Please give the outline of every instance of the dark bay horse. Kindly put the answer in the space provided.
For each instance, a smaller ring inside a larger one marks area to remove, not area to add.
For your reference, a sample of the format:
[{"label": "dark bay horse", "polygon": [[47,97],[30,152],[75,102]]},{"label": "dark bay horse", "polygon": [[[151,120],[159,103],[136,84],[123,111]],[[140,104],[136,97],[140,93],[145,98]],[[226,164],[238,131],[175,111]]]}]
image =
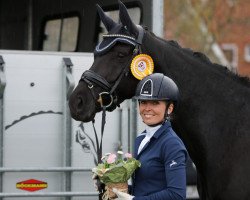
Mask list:
[{"label": "dark bay horse", "polygon": [[129,71],[131,61],[136,54],[141,53],[150,55],[153,59],[155,67],[155,72],[163,73],[173,79],[178,85],[180,92],[180,101],[176,115],[172,123],[174,128],[184,142],[197,169],[198,179],[198,189],[201,200],[241,200],[250,199],[250,103],[250,83],[248,79],[237,76],[218,64],[211,63],[207,57],[201,53],[182,48],[175,41],[166,41],[157,37],[152,33],[134,24],[130,18],[124,5],[119,1],[121,23],[116,23],[110,18],[98,6],[98,13],[108,32],[101,43],[96,48],[94,62],[89,71],[84,72],[80,82],[70,97],[69,105],[73,119],[85,122],[92,121],[96,113],[102,110],[101,104],[106,101],[110,104],[107,109],[111,111],[124,100],[131,98],[134,94],[138,81]]}]

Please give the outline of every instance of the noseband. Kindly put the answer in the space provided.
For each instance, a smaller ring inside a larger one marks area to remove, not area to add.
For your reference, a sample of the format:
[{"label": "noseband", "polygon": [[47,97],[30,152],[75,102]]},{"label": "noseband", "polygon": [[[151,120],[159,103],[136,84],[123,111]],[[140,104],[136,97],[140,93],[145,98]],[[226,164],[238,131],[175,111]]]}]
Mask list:
[{"label": "noseband", "polygon": [[[80,81],[84,81],[88,86],[89,90],[90,90],[93,97],[94,100],[95,98],[95,102],[100,104],[101,108],[105,107],[107,108],[114,104],[115,106],[119,106],[118,102],[117,101],[117,96],[115,91],[120,82],[123,77],[128,75],[129,69],[128,67],[125,67],[123,71],[121,72],[114,85],[112,86],[109,84],[107,80],[98,74],[91,70],[86,70],[83,74]],[[94,86],[96,85],[103,89],[104,91],[100,93],[99,94],[98,99],[96,96],[94,90]]]},{"label": "noseband", "polygon": [[[95,102],[100,104],[101,107],[106,106],[104,107],[108,107],[111,106],[114,100],[114,98],[111,92],[112,88],[112,86],[107,82],[105,78],[104,78],[98,74],[91,70],[86,70],[83,74],[81,78],[81,81],[83,81],[87,84],[89,89],[90,89],[93,99],[95,99]],[[105,91],[100,93],[99,92],[99,97],[97,98],[94,92],[94,85],[96,85],[100,87]],[[107,99],[110,98],[110,102],[106,103],[105,99]]]}]

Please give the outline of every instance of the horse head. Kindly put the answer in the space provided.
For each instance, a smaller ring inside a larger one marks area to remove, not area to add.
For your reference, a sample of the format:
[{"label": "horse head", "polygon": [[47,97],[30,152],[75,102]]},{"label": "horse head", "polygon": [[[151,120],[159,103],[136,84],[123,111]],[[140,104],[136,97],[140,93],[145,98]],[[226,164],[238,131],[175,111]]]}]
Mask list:
[{"label": "horse head", "polygon": [[134,56],[139,53],[144,33],[144,28],[134,24],[128,14],[126,7],[119,0],[119,11],[120,23],[115,22],[105,14],[101,7],[97,5],[97,8],[100,18],[108,32],[107,34],[103,36],[103,40],[96,46],[94,53],[94,61],[90,69],[83,73],[77,86],[72,93],[69,100],[69,106],[71,115],[74,119],[79,121],[88,122],[94,119],[96,113],[100,111],[104,108],[109,111],[114,110],[122,102],[126,99],[131,98],[134,94],[138,81],[130,72],[130,64]]}]

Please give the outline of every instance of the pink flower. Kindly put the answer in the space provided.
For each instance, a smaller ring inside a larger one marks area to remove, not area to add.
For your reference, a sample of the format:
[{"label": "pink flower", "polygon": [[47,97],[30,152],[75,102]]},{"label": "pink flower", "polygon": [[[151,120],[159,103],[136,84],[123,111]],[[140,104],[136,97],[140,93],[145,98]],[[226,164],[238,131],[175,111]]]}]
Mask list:
[{"label": "pink flower", "polygon": [[128,153],[126,153],[125,156],[127,158],[132,158],[132,154]]},{"label": "pink flower", "polygon": [[114,163],[116,158],[116,155],[114,154],[110,154],[107,159],[107,163],[110,164]]}]

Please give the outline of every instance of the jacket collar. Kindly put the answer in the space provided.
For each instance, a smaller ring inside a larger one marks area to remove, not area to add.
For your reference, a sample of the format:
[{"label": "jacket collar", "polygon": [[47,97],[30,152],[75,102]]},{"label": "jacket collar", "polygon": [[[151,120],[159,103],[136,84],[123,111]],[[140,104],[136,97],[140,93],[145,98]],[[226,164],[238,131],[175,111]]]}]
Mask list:
[{"label": "jacket collar", "polygon": [[157,139],[167,128],[171,127],[171,122],[167,121],[165,121],[163,125],[158,129],[152,137],[156,138]]},{"label": "jacket collar", "polygon": [[[135,142],[135,153],[134,151],[135,158],[138,158],[144,150],[149,144],[148,142],[143,148],[139,154],[137,154],[139,146],[144,137],[141,136],[145,136],[145,132],[146,134],[145,130],[140,136],[138,136],[136,141]],[[171,127],[171,123],[168,121],[166,121],[154,134],[151,139],[154,138],[156,139],[160,137],[164,132],[164,131],[170,127]]]}]

